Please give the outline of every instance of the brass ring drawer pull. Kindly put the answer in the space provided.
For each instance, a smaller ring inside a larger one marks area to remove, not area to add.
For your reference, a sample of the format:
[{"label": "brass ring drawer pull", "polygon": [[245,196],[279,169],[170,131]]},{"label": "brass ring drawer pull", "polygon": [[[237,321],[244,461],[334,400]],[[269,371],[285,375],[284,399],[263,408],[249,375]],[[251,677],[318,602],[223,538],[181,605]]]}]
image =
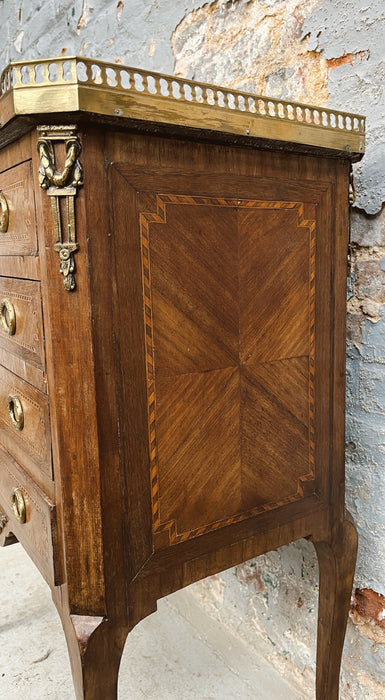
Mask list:
[{"label": "brass ring drawer pull", "polygon": [[7,201],[4,195],[0,191],[0,207],[1,211],[0,218],[0,233],[6,233],[8,229],[9,221],[9,211]]},{"label": "brass ring drawer pull", "polygon": [[8,395],[8,409],[11,420],[14,427],[19,431],[23,430],[24,424],[24,414],[23,410],[22,405],[19,398],[15,395]]},{"label": "brass ring drawer pull", "polygon": [[26,521],[26,506],[24,497],[22,492],[19,488],[15,488],[11,495],[11,501],[13,512],[17,520],[20,524],[24,524]]},{"label": "brass ring drawer pull", "polygon": [[0,316],[2,328],[11,336],[15,334],[16,330],[16,315],[14,307],[11,301],[7,298],[3,298],[0,303]]}]

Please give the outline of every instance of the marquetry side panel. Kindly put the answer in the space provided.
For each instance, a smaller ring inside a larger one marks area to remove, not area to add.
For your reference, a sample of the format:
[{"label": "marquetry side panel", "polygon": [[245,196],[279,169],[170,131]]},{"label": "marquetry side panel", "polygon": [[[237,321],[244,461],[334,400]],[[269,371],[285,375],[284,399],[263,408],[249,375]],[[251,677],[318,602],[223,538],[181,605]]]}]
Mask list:
[{"label": "marquetry side panel", "polygon": [[314,311],[315,289],[315,207],[293,202],[162,194],[156,197],[156,210],[140,213],[146,346],[153,525],[156,546],[182,541],[300,499],[314,491]]}]

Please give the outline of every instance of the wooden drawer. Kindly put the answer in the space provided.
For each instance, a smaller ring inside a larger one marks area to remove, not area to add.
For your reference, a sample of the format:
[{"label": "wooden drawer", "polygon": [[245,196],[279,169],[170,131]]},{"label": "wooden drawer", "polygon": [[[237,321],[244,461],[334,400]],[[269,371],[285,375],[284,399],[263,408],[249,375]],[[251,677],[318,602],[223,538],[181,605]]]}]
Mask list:
[{"label": "wooden drawer", "polygon": [[37,242],[35,208],[32,181],[31,161],[27,161],[10,169],[0,173],[0,200],[1,206],[0,217],[0,255],[31,255],[37,252]]},{"label": "wooden drawer", "polygon": [[0,346],[2,350],[1,361],[10,369],[32,383],[36,383],[41,389],[42,377],[45,366],[44,341],[41,298],[39,282],[0,277]]},{"label": "wooden drawer", "polygon": [[0,441],[3,446],[42,487],[51,495],[53,491],[50,430],[49,407],[47,397],[11,372],[0,365]]},{"label": "wooden drawer", "polygon": [[36,485],[33,481],[19,466],[6,451],[0,447],[0,509],[9,521],[4,526],[4,534],[8,535],[11,532],[16,536],[37,566],[49,584],[54,585],[60,583],[57,537],[56,508],[54,504]]}]

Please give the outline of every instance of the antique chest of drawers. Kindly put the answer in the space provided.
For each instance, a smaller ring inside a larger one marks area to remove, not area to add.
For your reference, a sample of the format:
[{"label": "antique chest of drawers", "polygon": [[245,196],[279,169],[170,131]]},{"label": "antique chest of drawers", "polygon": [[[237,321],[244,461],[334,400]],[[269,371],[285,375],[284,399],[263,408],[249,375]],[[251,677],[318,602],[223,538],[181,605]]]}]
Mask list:
[{"label": "antique chest of drawers", "polygon": [[363,157],[365,124],[363,117],[269,99],[90,60],[65,58],[11,65],[2,74],[0,108],[0,544],[20,541],[50,586],[67,638],[77,698],[91,700],[116,699],[119,661],[128,631],[156,608],[156,599],[202,578],[301,537],[312,538],[321,564],[316,699],[338,699],[339,669],[356,557],[356,531],[344,508],[344,354],[345,296],[349,198],[353,195],[351,164]]}]

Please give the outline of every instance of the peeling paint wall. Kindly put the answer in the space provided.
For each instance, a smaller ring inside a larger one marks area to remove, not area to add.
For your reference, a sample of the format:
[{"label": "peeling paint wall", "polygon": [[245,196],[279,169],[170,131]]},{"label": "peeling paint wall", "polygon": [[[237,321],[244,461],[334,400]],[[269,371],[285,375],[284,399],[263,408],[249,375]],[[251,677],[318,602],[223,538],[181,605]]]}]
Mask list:
[{"label": "peeling paint wall", "polygon": [[191,13],[179,24],[173,35],[172,42],[175,58],[175,73],[193,79],[219,83],[226,86],[263,94],[313,103],[321,98],[324,103],[328,99],[327,84],[328,63],[319,52],[309,52],[306,41],[301,40],[304,21],[318,5],[319,0],[268,2],[223,2],[218,0]]},{"label": "peeling paint wall", "polygon": [[174,29],[187,13],[202,4],[198,1],[188,0],[169,2],[161,0],[0,0],[0,64],[3,68],[11,60],[15,60],[63,55],[82,55],[103,60],[172,73],[174,61],[170,38]]},{"label": "peeling paint wall", "polygon": [[[78,54],[170,73],[280,97],[360,112],[367,114],[367,152],[363,161],[356,166],[357,200],[352,219],[352,272],[348,294],[347,403],[347,502],[359,528],[360,542],[356,579],[356,586],[343,661],[342,690],[343,700],[385,700],[385,266],[385,3],[381,0],[217,0],[205,3],[198,0],[55,0],[0,0],[0,65],[22,58]],[[271,657],[284,674],[293,675],[302,698],[311,698],[315,659],[315,632],[318,597],[318,565],[311,544],[300,541],[192,587],[205,609],[229,626],[250,645],[258,634],[271,645]]]}]

